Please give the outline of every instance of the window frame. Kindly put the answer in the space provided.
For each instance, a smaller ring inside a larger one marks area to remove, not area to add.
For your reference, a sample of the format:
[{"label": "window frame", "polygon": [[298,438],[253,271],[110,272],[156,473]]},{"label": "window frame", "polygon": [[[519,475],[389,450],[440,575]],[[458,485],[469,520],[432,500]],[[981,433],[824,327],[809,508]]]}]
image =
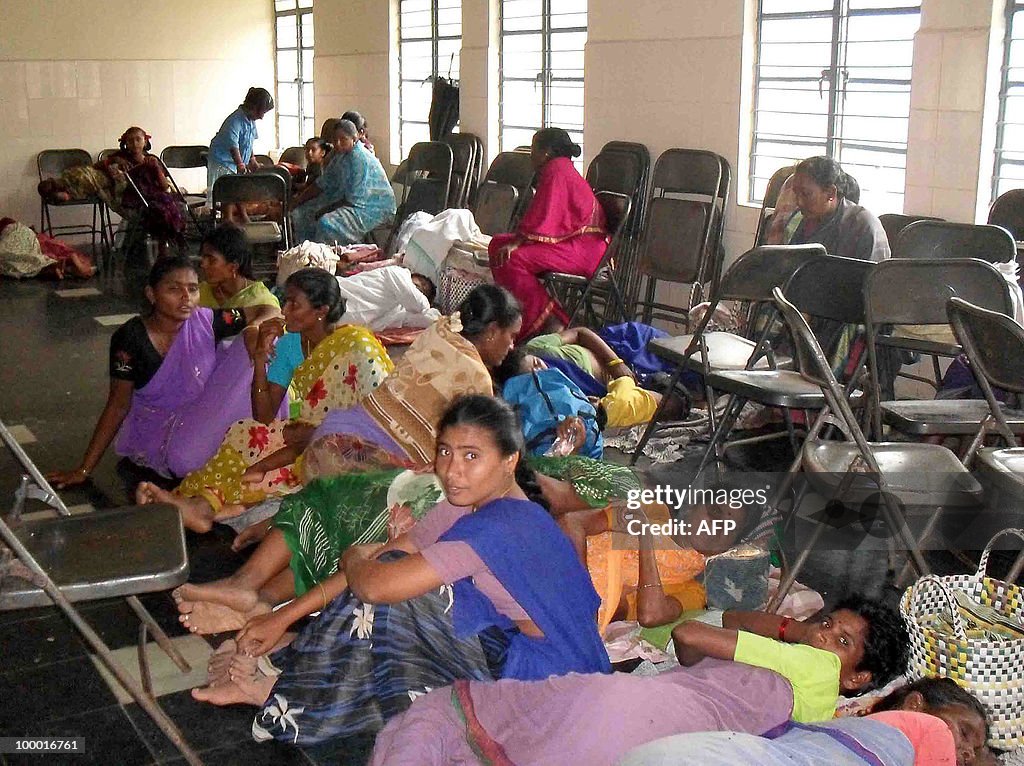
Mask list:
[{"label": "window frame", "polygon": [[[312,120],[316,131],[314,104],[305,104],[304,91],[307,84],[312,92],[314,87],[313,72],[308,72],[308,80],[304,71],[303,56],[304,51],[314,52],[316,48],[303,46],[302,33],[302,17],[308,15],[313,24],[313,7],[315,0],[308,0],[309,7],[300,7],[301,0],[289,0],[291,7],[280,11],[277,6],[281,0],[270,0],[274,5],[274,60],[275,108],[275,122],[276,142],[281,150],[289,148],[281,145],[280,117],[294,117],[298,123],[298,140],[300,144],[303,140],[303,126],[306,120]],[[282,114],[280,110],[280,85],[293,85],[297,86],[297,115]],[[279,78],[278,59],[280,53],[293,53],[296,61],[296,78],[292,81],[284,81]],[[287,45],[282,45],[278,35],[278,23],[280,19],[290,16],[295,18],[296,38]]]},{"label": "window frame", "polygon": [[[761,204],[763,200],[756,190],[759,182],[769,180],[756,174],[759,142],[758,125],[760,113],[761,87],[763,82],[818,83],[819,87],[828,86],[828,100],[825,135],[798,139],[774,138],[762,140],[781,145],[821,146],[821,154],[842,161],[842,149],[858,149],[903,156],[904,192],[905,196],[906,160],[909,135],[902,143],[903,149],[875,145],[858,137],[844,137],[842,128],[844,118],[861,116],[846,114],[840,103],[842,94],[847,92],[850,84],[873,84],[885,86],[905,86],[908,97],[908,127],[910,114],[909,97],[912,80],[912,70],[910,78],[850,77],[847,59],[849,40],[848,29],[850,19],[859,17],[904,16],[921,13],[921,0],[917,0],[915,9],[906,5],[881,8],[850,9],[850,0],[833,0],[831,10],[764,12],[764,0],[758,0],[756,10],[755,51],[750,139],[748,160],[747,199],[750,204]],[[770,20],[828,18],[832,20],[829,67],[822,70],[820,77],[763,77],[761,71],[763,24],[766,18]],[[842,85],[837,85],[843,72]]]},{"label": "window frame", "polygon": [[[432,69],[429,78],[430,83],[441,75],[440,46],[442,42],[458,40],[461,50],[462,30],[461,23],[458,35],[441,35],[439,28],[439,0],[430,0],[430,10],[431,16],[429,37],[421,37],[403,38],[401,18],[403,0],[398,0],[398,116],[398,144],[400,152],[404,157],[405,124],[429,125],[429,111],[423,120],[405,118],[404,114],[403,87],[407,81],[403,74],[403,44],[431,42]],[[444,76],[449,77],[451,73],[450,66]],[[462,10],[461,0],[459,6],[460,15]],[[414,80],[408,80],[409,83],[414,83]],[[460,54],[460,70],[461,68],[461,52]]]},{"label": "window frame", "polygon": [[[1024,166],[1024,158],[1017,160],[1005,160],[1001,157],[1004,152],[1003,143],[1005,135],[1007,99],[1011,82],[1009,78],[1011,47],[1013,40],[1013,19],[1017,12],[1024,12],[1024,0],[1007,0],[1004,7],[1005,19],[1005,32],[1003,44],[1003,56],[1000,76],[999,106],[996,130],[990,204],[994,203],[999,195],[999,187],[1002,179],[1001,170],[1004,163],[1016,166]],[[1024,79],[1013,81],[1012,85],[1024,87]],[[1024,46],[1024,28],[1020,40]],[[1024,155],[1024,145],[1017,153]]]},{"label": "window frame", "polygon": [[[582,90],[585,83],[585,73],[579,77],[566,77],[554,78],[552,71],[552,52],[551,37],[553,33],[551,24],[552,8],[552,0],[541,0],[541,25],[539,29],[505,31],[505,0],[499,0],[499,82],[498,139],[502,152],[516,148],[504,146],[506,128],[514,130],[528,130],[532,131],[551,126],[551,89],[555,83],[579,83]],[[541,84],[541,116],[542,122],[541,126],[505,124],[504,86],[506,81]],[[541,34],[541,69],[534,78],[513,77],[507,78],[504,71],[504,57],[505,37],[535,35]],[[589,0],[587,6],[587,25],[582,27],[558,27],[553,34],[574,33],[589,34]],[[579,132],[582,133],[584,127],[581,123]]]}]

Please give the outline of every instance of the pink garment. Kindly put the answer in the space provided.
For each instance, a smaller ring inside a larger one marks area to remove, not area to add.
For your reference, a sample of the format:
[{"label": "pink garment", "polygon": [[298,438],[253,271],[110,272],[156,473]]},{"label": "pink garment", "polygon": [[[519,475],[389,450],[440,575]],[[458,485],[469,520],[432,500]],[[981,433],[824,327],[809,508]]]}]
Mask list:
[{"label": "pink garment", "polygon": [[603,210],[587,182],[582,178],[569,158],[557,157],[548,161],[539,171],[536,192],[515,233],[498,235],[492,238],[488,250],[492,264],[504,246],[518,244],[505,264],[492,268],[496,283],[510,290],[523,306],[523,328],[519,338],[525,338],[537,333],[551,314],[555,312],[564,323],[569,319],[555,301],[549,297],[537,276],[550,270],[591,277],[607,247],[607,227]]},{"label": "pink garment", "polygon": [[957,758],[955,742],[951,731],[946,723],[938,717],[923,713],[899,710],[892,710],[872,714],[866,717],[873,719],[897,729],[910,741],[915,753],[914,766],[956,766]]},{"label": "pink garment", "polygon": [[408,533],[423,557],[438,574],[445,583],[450,584],[466,577],[472,577],[476,588],[491,601],[497,611],[512,620],[529,620],[529,616],[491,572],[468,544],[463,542],[437,542],[438,538],[450,529],[459,518],[471,512],[471,508],[457,507],[445,501],[439,504],[422,518]]}]

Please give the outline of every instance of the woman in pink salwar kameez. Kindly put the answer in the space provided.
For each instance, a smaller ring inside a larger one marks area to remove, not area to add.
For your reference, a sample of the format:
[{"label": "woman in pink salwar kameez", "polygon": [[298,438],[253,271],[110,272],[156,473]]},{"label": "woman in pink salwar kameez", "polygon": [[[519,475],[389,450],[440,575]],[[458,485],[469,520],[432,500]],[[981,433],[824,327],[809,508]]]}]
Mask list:
[{"label": "woman in pink salwar kameez", "polygon": [[531,148],[531,159],[537,172],[536,192],[515,233],[494,235],[489,246],[490,263],[495,282],[515,295],[523,308],[523,328],[519,337],[525,339],[541,332],[553,332],[563,329],[569,319],[558,302],[549,296],[538,277],[547,272],[557,271],[591,278],[605,252],[608,242],[607,228],[603,211],[592,190],[573,165],[572,158],[580,156],[581,148],[571,141],[567,132],[559,128],[545,128],[535,133]]}]

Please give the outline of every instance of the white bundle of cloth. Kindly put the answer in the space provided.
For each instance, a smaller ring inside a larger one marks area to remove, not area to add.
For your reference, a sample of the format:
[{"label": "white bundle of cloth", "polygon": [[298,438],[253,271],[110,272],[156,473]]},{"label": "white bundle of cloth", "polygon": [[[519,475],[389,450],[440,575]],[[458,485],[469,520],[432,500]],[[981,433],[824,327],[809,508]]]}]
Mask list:
[{"label": "white bundle of cloth", "polygon": [[282,287],[289,276],[298,270],[309,267],[321,268],[334,275],[340,258],[331,246],[306,240],[300,244],[278,255],[278,262],[277,285]]}]

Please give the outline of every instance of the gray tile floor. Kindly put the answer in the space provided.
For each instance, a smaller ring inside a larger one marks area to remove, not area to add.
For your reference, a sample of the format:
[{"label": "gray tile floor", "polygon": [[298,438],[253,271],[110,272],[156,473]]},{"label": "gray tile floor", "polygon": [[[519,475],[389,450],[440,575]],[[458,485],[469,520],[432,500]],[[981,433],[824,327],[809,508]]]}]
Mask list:
[{"label": "gray tile floor", "polygon": [[[109,340],[117,324],[105,324],[97,319],[134,313],[139,305],[131,286],[138,279],[102,275],[83,283],[0,280],[0,417],[9,426],[22,426],[35,438],[24,446],[43,471],[77,465],[107,393],[106,359]],[[139,764],[175,762],[177,754],[135,704],[120,705],[89,660],[87,648],[75,632],[53,608],[0,614],[0,735],[79,735],[87,738],[87,754],[69,759],[72,764],[98,763]],[[160,696],[160,702],[208,763],[363,763],[372,744],[372,737],[303,751],[278,744],[254,744],[249,735],[251,709],[222,709],[196,704],[184,690]],[[861,549],[846,552],[826,551],[812,555],[801,579],[823,593],[828,604],[854,588],[895,600],[899,593],[884,586],[885,558],[873,550]],[[88,485],[61,493],[68,506],[87,503],[99,509],[127,503],[130,479],[112,453],[105,456]],[[224,529],[188,542],[194,580],[211,580],[236,569],[241,560],[229,551],[230,533]],[[81,606],[86,617],[115,650],[136,641],[137,623],[122,601],[104,601]],[[787,443],[780,441],[737,452],[734,460],[746,470],[781,470],[790,460]],[[656,466],[646,471],[648,483],[689,484],[701,451],[695,444],[677,464]],[[153,594],[142,599],[171,636],[183,635],[169,594]],[[0,506],[7,507],[21,470],[5,449],[0,452]],[[939,571],[965,571],[967,564],[945,551],[929,553],[929,562]],[[37,758],[0,757],[2,763],[38,763]],[[1005,570],[1010,554],[1000,554],[992,571]]]}]

